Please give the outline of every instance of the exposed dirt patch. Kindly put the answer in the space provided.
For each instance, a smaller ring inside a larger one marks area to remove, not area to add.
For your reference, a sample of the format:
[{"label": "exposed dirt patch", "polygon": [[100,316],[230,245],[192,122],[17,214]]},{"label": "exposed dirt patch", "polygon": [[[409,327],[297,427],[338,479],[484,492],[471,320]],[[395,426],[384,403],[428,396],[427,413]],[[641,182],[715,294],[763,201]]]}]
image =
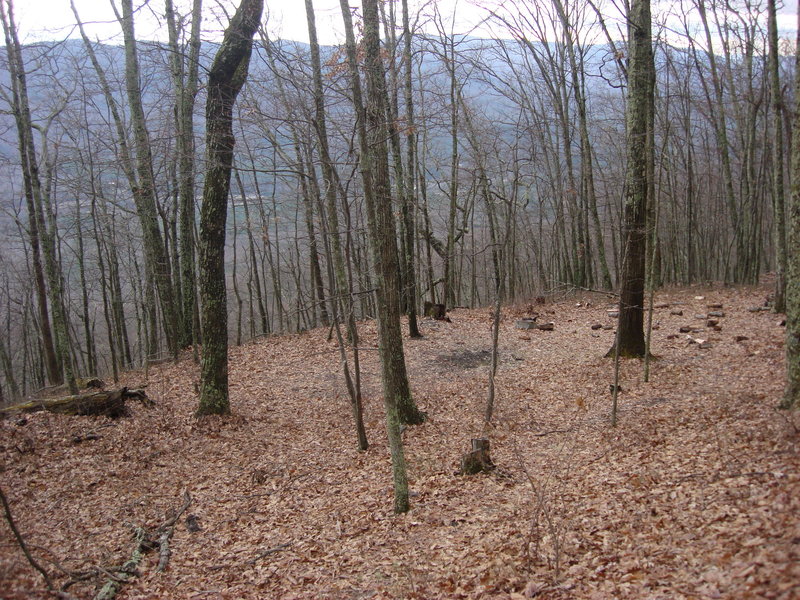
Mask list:
[{"label": "exposed dirt patch", "polygon": [[488,366],[491,361],[491,350],[487,349],[481,350],[468,350],[458,351],[447,354],[442,354],[437,356],[437,362],[446,366],[462,369],[472,369],[483,366]]}]

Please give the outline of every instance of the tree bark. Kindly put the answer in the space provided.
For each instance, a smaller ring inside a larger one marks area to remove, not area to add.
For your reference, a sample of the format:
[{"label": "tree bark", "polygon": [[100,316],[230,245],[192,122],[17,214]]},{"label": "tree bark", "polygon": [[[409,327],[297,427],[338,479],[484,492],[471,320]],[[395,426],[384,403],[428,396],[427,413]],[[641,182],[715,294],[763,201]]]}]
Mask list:
[{"label": "tree bark", "polygon": [[774,239],[776,258],[776,280],[774,310],[778,312],[784,312],[786,308],[785,295],[786,287],[787,249],[785,203],[783,135],[783,96],[780,83],[778,59],[779,55],[776,8],[776,0],[768,0],[769,21],[768,26],[769,55],[768,64],[773,113],[773,194],[774,226],[775,232]]},{"label": "tree bark", "polygon": [[350,72],[360,149],[359,164],[362,176],[371,246],[375,265],[379,350],[388,436],[392,460],[395,498],[394,507],[396,513],[409,511],[408,485],[400,426],[402,417],[400,407],[404,403],[413,405],[408,384],[399,321],[400,309],[397,250],[389,184],[388,150],[386,145],[387,131],[385,120],[385,85],[380,46],[378,8],[376,0],[363,0],[365,65],[367,89],[367,104],[363,102],[356,56],[356,49],[349,4],[347,0],[340,0],[345,27],[347,56]]},{"label": "tree bark", "polygon": [[182,347],[199,342],[199,309],[197,301],[195,251],[195,210],[194,121],[193,116],[198,84],[202,0],[193,0],[191,15],[191,25],[188,44],[188,54],[185,58],[179,43],[179,33],[172,0],[166,0],[165,5],[171,54],[171,65],[175,98],[176,126],[178,161],[178,180],[180,235],[180,286],[182,302],[180,332],[180,343]]},{"label": "tree bark", "polygon": [[122,28],[125,52],[125,83],[131,117],[135,152],[135,167],[138,184],[133,191],[144,239],[144,251],[148,270],[153,274],[161,306],[162,320],[167,347],[173,356],[177,356],[178,346],[178,314],[174,296],[170,264],[159,226],[155,184],[152,162],[152,149],[146,123],[140,81],[140,73],[134,28],[132,0],[121,0],[122,14],[117,16]]},{"label": "tree bark", "polygon": [[787,378],[784,396],[780,406],[786,409],[800,407],[800,254],[797,250],[800,246],[800,13],[798,13],[798,26],[796,42],[795,73],[795,104],[792,145],[792,173],[791,194],[788,208],[789,234],[788,247],[796,250],[787,256],[786,319],[786,350]]},{"label": "tree bark", "polygon": [[[618,335],[616,341],[619,355],[625,357],[643,357],[646,350],[643,319],[646,242],[646,218],[649,189],[649,175],[652,171],[652,145],[649,141],[655,79],[655,72],[651,36],[650,0],[634,0],[631,4],[629,14],[629,36],[630,58],[628,70],[628,103],[626,115],[627,135],[627,163],[625,185],[624,226],[625,240],[623,248]],[[612,357],[616,349],[612,348],[607,355]]]},{"label": "tree bark", "polygon": [[100,415],[112,418],[119,418],[128,414],[125,404],[126,400],[131,399],[137,400],[148,406],[152,406],[153,402],[149,399],[143,390],[129,390],[125,387],[113,390],[97,391],[57,398],[34,400],[0,409],[0,415],[20,413],[28,413],[44,411],[62,414],[87,416],[92,415]]},{"label": "tree bark", "polygon": [[[53,218],[49,228],[45,221],[43,201],[47,190],[43,190],[40,178],[28,95],[27,82],[21,48],[14,19],[13,2],[6,0],[0,6],[0,16],[5,37],[9,71],[12,82],[12,108],[17,128],[22,173],[30,224],[29,232],[34,261],[34,271],[39,299],[42,339],[48,376],[52,383],[61,383],[62,374],[73,391],[77,392],[69,348],[68,330],[63,302],[61,268],[57,257],[55,223]],[[45,295],[49,298],[53,319],[54,346],[50,328]],[[44,257],[44,264],[47,281],[45,285],[40,256],[40,242]]]},{"label": "tree bark", "polygon": [[263,9],[263,0],[242,0],[225,33],[209,72],[206,114],[206,127],[207,169],[204,186],[200,225],[200,292],[202,303],[203,352],[201,366],[200,395],[197,416],[229,413],[227,351],[228,347],[226,287],[224,265],[225,228],[235,140],[232,125],[233,105],[247,77],[252,47],[252,39],[258,27]]}]

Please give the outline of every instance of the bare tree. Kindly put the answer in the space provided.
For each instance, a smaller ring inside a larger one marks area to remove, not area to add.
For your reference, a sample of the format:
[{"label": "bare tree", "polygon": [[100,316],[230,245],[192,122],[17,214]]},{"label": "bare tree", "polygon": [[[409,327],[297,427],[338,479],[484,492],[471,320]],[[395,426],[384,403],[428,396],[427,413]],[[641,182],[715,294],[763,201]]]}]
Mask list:
[{"label": "bare tree", "polygon": [[[27,82],[21,48],[14,20],[13,2],[6,0],[0,6],[0,17],[5,37],[9,68],[12,81],[12,106],[18,133],[19,147],[25,191],[30,221],[36,223],[31,229],[30,237],[32,246],[37,247],[40,236],[44,255],[48,295],[53,316],[56,359],[60,364],[70,391],[76,394],[78,390],[73,370],[67,319],[64,303],[63,280],[56,247],[57,232],[48,188],[42,186],[39,171],[39,161],[33,136],[34,128],[28,98]],[[49,372],[51,377],[59,374]],[[43,325],[42,332],[47,331]]]},{"label": "bare tree", "polygon": [[207,170],[204,184],[200,226],[200,290],[202,306],[203,349],[201,367],[200,396],[197,416],[229,413],[227,348],[228,348],[227,305],[224,262],[225,244],[225,229],[235,140],[232,125],[234,103],[247,77],[254,35],[258,27],[263,9],[263,0],[242,0],[227,29],[209,72],[206,112],[206,136]]},{"label": "bare tree", "polygon": [[38,179],[38,167],[35,153],[30,156],[30,147],[33,142],[30,124],[30,110],[27,104],[27,90],[25,69],[22,63],[21,48],[16,37],[15,23],[13,17],[13,2],[5,0],[0,5],[4,31],[9,70],[11,77],[13,106],[17,127],[19,150],[22,162],[23,180],[29,220],[28,235],[32,257],[34,280],[36,284],[37,305],[41,332],[41,340],[48,380],[53,386],[63,382],[63,373],[54,342],[47,302],[47,290],[42,263],[40,234],[41,220],[37,214],[35,199],[35,178]]},{"label": "bare tree", "polygon": [[768,0],[769,23],[768,27],[769,57],[768,61],[773,113],[773,183],[774,189],[773,194],[774,226],[775,230],[774,241],[776,257],[776,282],[774,308],[776,312],[784,312],[786,306],[785,301],[785,295],[786,283],[785,279],[787,254],[784,172],[783,132],[783,95],[780,83],[776,0]]},{"label": "bare tree", "polygon": [[175,13],[172,0],[165,0],[165,9],[168,25],[170,61],[174,88],[178,161],[178,182],[180,201],[180,285],[175,287],[180,291],[182,304],[180,334],[181,347],[199,341],[199,312],[196,289],[195,236],[195,179],[194,106],[198,89],[200,50],[200,32],[202,16],[202,0],[193,0],[190,17],[191,21],[187,56],[179,42],[180,29]]},{"label": "bare tree", "polygon": [[[165,246],[158,220],[155,181],[153,170],[153,152],[144,112],[137,42],[135,35],[132,0],[121,0],[121,15],[112,0],[112,6],[122,29],[125,53],[125,84],[133,131],[137,185],[133,190],[144,238],[144,248],[147,270],[155,279],[161,306],[162,320],[167,346],[173,356],[177,356],[178,346],[178,307],[175,301],[169,258],[165,250]],[[155,304],[150,304],[152,311]]]},{"label": "bare tree", "polygon": [[650,0],[634,0],[630,6],[628,17],[629,47],[628,83],[626,120],[627,128],[627,163],[625,185],[625,239],[623,248],[618,330],[614,348],[609,351],[609,355],[643,357],[646,350],[643,318],[647,225],[646,215],[649,198],[649,176],[653,171],[652,121],[655,78],[655,70],[651,37],[651,23]]}]

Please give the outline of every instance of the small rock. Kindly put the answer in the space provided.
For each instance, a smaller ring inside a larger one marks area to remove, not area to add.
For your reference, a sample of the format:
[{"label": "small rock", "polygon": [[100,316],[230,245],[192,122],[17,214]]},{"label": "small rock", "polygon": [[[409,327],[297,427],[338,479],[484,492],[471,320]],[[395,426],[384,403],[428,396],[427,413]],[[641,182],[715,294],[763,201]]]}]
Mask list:
[{"label": "small rock", "polygon": [[603,325],[599,323],[596,323],[590,326],[592,330],[597,330],[602,329]]},{"label": "small rock", "polygon": [[745,341],[749,339],[747,336],[741,335],[737,335],[733,337],[735,342],[740,342]]},{"label": "small rock", "polygon": [[709,319],[706,324],[708,328],[709,327],[713,327],[717,325],[718,325],[718,321],[714,319]]},{"label": "small rock", "polygon": [[688,333],[691,331],[691,327],[687,326],[683,326],[679,328],[679,333]]},{"label": "small rock", "polygon": [[703,320],[707,318],[707,315],[705,314],[699,313],[694,315],[694,318],[699,320]]},{"label": "small rock", "polygon": [[699,341],[699,348],[702,349],[707,349],[711,348],[711,345],[709,341],[705,340],[701,341]]},{"label": "small rock", "polygon": [[618,311],[608,311],[607,315],[611,318],[618,318],[619,316],[619,315]]},{"label": "small rock", "polygon": [[712,304],[707,304],[707,308],[710,309],[721,309],[723,308],[723,304],[719,303],[716,303]]},{"label": "small rock", "polygon": [[671,315],[676,316],[681,316],[683,315],[683,311],[680,309],[672,309],[670,312]]},{"label": "small rock", "polygon": [[538,325],[538,329],[542,331],[553,331],[554,329],[554,324],[553,322],[549,322],[547,323],[542,323]]},{"label": "small rock", "polygon": [[714,317],[721,318],[725,317],[725,313],[721,311],[713,311],[708,313],[709,318],[710,317]]},{"label": "small rock", "polygon": [[603,328],[603,330],[607,330],[606,331],[614,329],[612,325],[604,325]]}]

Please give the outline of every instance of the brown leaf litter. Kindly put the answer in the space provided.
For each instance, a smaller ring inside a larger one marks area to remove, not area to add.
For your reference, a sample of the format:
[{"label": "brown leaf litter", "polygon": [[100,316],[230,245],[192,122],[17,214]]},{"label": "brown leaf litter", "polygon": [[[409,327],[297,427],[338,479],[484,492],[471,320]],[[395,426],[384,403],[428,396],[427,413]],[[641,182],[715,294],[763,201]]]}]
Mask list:
[{"label": "brown leaf litter", "polygon": [[[232,417],[195,420],[197,367],[189,358],[150,371],[147,390],[157,407],[132,406],[132,418],[70,417],[41,413],[0,422],[0,473],[16,520],[34,555],[61,585],[70,578],[63,573],[113,568],[126,561],[133,545],[132,526],[156,527],[191,492],[191,518],[179,521],[171,542],[172,555],[166,572],[157,573],[158,553],[149,554],[119,598],[337,598],[800,598],[800,486],[797,414],[776,411],[784,380],[784,329],[775,313],[747,310],[762,301],[767,288],[691,288],[658,293],[650,384],[642,382],[642,361],[622,362],[619,427],[609,427],[611,360],[603,358],[615,332],[591,326],[614,324],[606,296],[589,294],[536,306],[554,325],[554,331],[516,330],[513,322],[531,311],[522,306],[503,310],[494,428],[490,431],[495,472],[473,477],[457,475],[459,459],[481,430],[491,338],[491,311],[454,309],[451,322],[421,320],[422,340],[404,340],[414,396],[430,421],[404,431],[413,505],[408,515],[393,515],[389,457],[383,424],[374,322],[361,325],[368,452],[359,454],[336,346],[325,329],[259,340],[230,350]],[[48,598],[43,582],[29,566],[5,522],[0,527],[0,597]],[[724,313],[713,329],[694,317],[721,303]],[[70,595],[91,598],[97,578],[70,586]],[[97,439],[70,443],[86,431],[97,431]],[[131,372],[124,383],[141,384],[144,374]]]}]

